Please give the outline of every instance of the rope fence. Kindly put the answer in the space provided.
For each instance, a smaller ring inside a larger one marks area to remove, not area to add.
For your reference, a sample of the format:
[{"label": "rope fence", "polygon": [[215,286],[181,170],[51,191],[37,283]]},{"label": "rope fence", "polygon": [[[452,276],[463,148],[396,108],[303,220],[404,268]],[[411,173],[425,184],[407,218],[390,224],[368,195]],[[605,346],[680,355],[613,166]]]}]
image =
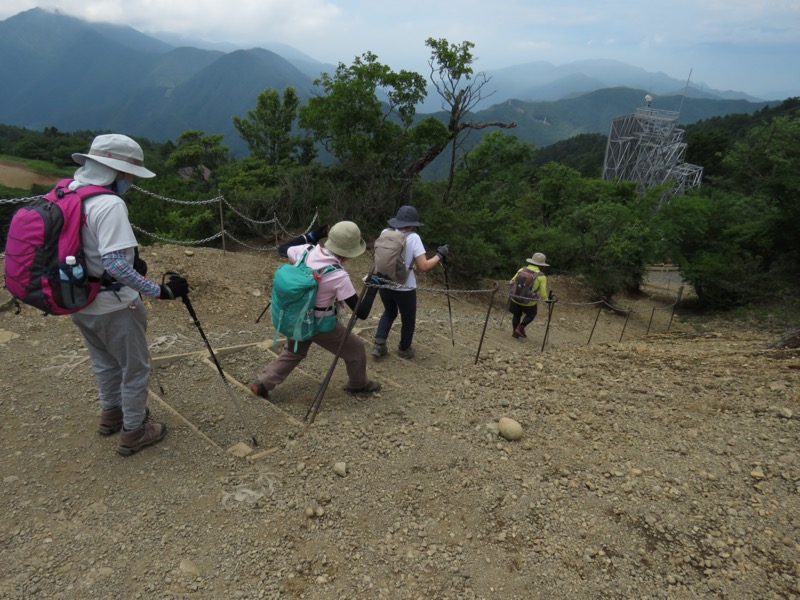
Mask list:
[{"label": "rope fence", "polygon": [[[221,239],[225,251],[225,240],[230,240],[243,247],[256,252],[268,252],[277,250],[278,230],[288,237],[293,237],[300,234],[291,234],[276,216],[268,220],[260,220],[252,219],[235,208],[221,195],[206,200],[186,201],[162,196],[134,185],[133,188],[142,193],[165,202],[186,205],[197,205],[218,204],[220,215],[220,231],[213,235],[203,239],[193,240],[177,240],[163,237],[132,224],[133,229],[142,234],[162,242],[175,245],[195,246]],[[556,297],[554,300],[538,301],[547,306],[547,330],[542,345],[542,352],[545,347],[554,309],[557,305],[581,307],[590,307],[594,306],[598,309],[588,336],[587,345],[592,341],[603,309],[607,309],[620,316],[625,315],[617,343],[622,343],[631,316],[638,313],[647,314],[643,311],[635,311],[631,308],[620,308],[609,303],[606,298],[590,302],[570,302]],[[273,232],[276,242],[274,246],[260,247],[245,243],[226,230],[223,218],[223,205],[244,221],[253,225],[273,225]],[[449,296],[481,294],[490,296],[481,339],[475,360],[477,364],[484,337],[499,288],[469,289],[451,289],[448,284],[447,289],[426,287],[416,287],[417,292],[440,294]],[[682,285],[678,290],[676,300],[671,305],[652,307],[649,311],[649,317],[645,335],[649,336],[656,311],[670,311],[670,317],[665,331],[669,331],[673,321],[675,308],[681,299],[683,291]],[[382,289],[399,290],[406,289],[403,285],[384,280],[379,284],[366,280],[363,285]],[[24,198],[0,199],[0,204],[27,203],[43,196],[33,196]],[[316,211],[311,222],[302,233],[309,233],[320,216]],[[507,293],[502,294],[504,303],[513,298],[529,299]],[[502,327],[504,316],[498,320],[497,328]]]}]

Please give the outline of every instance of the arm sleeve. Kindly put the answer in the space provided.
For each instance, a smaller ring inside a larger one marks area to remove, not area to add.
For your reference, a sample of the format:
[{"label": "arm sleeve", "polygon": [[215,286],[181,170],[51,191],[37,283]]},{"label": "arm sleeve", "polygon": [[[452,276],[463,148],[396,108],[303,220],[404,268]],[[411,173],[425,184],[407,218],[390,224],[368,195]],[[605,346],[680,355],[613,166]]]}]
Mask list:
[{"label": "arm sleeve", "polygon": [[297,236],[278,246],[278,254],[284,257],[287,257],[288,249],[291,247],[300,245],[305,244],[313,244],[309,240],[307,234],[301,234],[303,235]]},{"label": "arm sleeve", "polygon": [[105,271],[118,282],[123,285],[127,286],[145,295],[157,298],[160,296],[160,285],[138,274],[127,260],[123,251],[118,250],[101,255],[101,258]]},{"label": "arm sleeve", "polygon": [[537,277],[534,283],[534,291],[536,291],[538,295],[541,300],[548,300],[547,289],[546,276],[542,275],[539,277]]},{"label": "arm sleeve", "polygon": [[[363,320],[368,319],[376,296],[378,291],[378,287],[369,287],[361,304],[356,315],[358,319]],[[345,302],[351,310],[355,310],[358,300],[358,294],[355,294],[344,300]]]}]

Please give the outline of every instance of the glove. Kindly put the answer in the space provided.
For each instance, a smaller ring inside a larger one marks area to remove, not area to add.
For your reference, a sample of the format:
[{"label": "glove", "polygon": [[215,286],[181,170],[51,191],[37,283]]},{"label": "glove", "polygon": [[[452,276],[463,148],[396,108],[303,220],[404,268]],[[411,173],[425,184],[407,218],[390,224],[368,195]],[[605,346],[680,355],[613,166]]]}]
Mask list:
[{"label": "glove", "polygon": [[147,262],[137,256],[134,259],[133,266],[134,270],[143,277],[147,274],[148,269]]},{"label": "glove", "polygon": [[319,242],[320,239],[327,237],[328,229],[328,225],[320,225],[307,234],[308,240],[315,243]]},{"label": "glove", "polygon": [[183,297],[189,294],[189,290],[188,281],[183,277],[178,275],[172,274],[166,284],[161,284],[159,299],[165,299],[169,300]]},{"label": "glove", "polygon": [[366,275],[362,280],[365,284],[379,286],[384,284],[381,279],[374,275]]},{"label": "glove", "polygon": [[447,257],[449,250],[449,249],[447,244],[440,246],[437,248],[436,255],[440,256],[440,260],[445,260]]},{"label": "glove", "polygon": [[139,249],[137,245],[134,249],[134,254],[133,267],[136,272],[142,276],[146,276],[147,270],[147,263],[139,257]]}]

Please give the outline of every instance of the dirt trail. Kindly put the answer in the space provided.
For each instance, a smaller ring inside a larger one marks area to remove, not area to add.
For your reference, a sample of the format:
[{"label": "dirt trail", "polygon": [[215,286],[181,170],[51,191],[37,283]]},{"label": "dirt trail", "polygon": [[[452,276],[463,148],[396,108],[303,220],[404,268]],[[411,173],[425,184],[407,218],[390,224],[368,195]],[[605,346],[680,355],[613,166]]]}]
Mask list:
[{"label": "dirt trail", "polygon": [[0,159],[0,184],[4,185],[8,187],[23,189],[30,189],[32,185],[36,184],[47,185],[53,185],[59,180],[58,176],[51,173],[42,172],[33,170],[16,161]]},{"label": "dirt trail", "polygon": [[[201,337],[180,302],[147,301],[153,365],[150,409],[171,429],[162,443],[126,459],[113,452],[116,440],[95,434],[96,392],[83,345],[69,318],[43,317],[32,309],[0,312],[0,597],[19,599],[156,598],[239,599],[438,598],[800,598],[800,354],[765,348],[774,332],[752,332],[723,323],[699,325],[669,309],[670,298],[613,299],[615,305],[634,309],[629,319],[594,305],[579,283],[555,276],[547,282],[562,300],[554,306],[548,344],[542,353],[546,311],[528,328],[528,340],[513,340],[499,293],[476,361],[489,303],[486,293],[455,293],[452,298],[453,338],[441,272],[421,276],[415,360],[400,360],[395,353],[369,365],[370,375],[384,384],[382,392],[366,398],[345,394],[343,368],[337,368],[316,422],[305,431],[302,420],[332,357],[318,348],[266,402],[248,395],[243,387],[274,354],[269,316],[255,323],[267,300],[268,282],[279,261],[271,256],[158,246],[142,251],[153,276],[172,269],[190,277],[194,309],[237,393],[244,421],[206,353]],[[498,435],[498,420],[506,415],[522,425],[523,439],[512,442]],[[253,434],[259,443],[248,461],[227,451]],[[358,334],[370,342],[381,310],[378,302],[370,319],[358,324]],[[347,265],[354,278],[367,271],[364,257]],[[398,323],[388,344],[396,344]]]}]

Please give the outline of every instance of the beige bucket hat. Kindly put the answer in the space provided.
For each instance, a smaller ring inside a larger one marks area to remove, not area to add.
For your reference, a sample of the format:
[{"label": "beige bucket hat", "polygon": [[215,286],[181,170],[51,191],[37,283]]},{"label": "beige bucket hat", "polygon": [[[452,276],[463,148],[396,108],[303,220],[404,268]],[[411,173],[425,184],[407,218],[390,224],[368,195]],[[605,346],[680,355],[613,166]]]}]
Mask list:
[{"label": "beige bucket hat", "polygon": [[120,172],[129,173],[139,177],[148,178],[156,177],[156,174],[144,167],[144,160],[143,151],[140,145],[130,137],[120,134],[105,134],[95,136],[88,153],[72,153],[72,159],[81,166],[85,165],[87,159],[98,162]]},{"label": "beige bucket hat", "polygon": [[546,261],[546,255],[540,252],[535,252],[531,258],[526,259],[526,262],[538,266],[550,266]]},{"label": "beige bucket hat", "polygon": [[338,256],[350,258],[356,257],[362,254],[366,249],[366,243],[361,236],[360,229],[354,222],[348,221],[341,221],[332,226],[328,232],[327,240],[324,245],[325,248]]}]

